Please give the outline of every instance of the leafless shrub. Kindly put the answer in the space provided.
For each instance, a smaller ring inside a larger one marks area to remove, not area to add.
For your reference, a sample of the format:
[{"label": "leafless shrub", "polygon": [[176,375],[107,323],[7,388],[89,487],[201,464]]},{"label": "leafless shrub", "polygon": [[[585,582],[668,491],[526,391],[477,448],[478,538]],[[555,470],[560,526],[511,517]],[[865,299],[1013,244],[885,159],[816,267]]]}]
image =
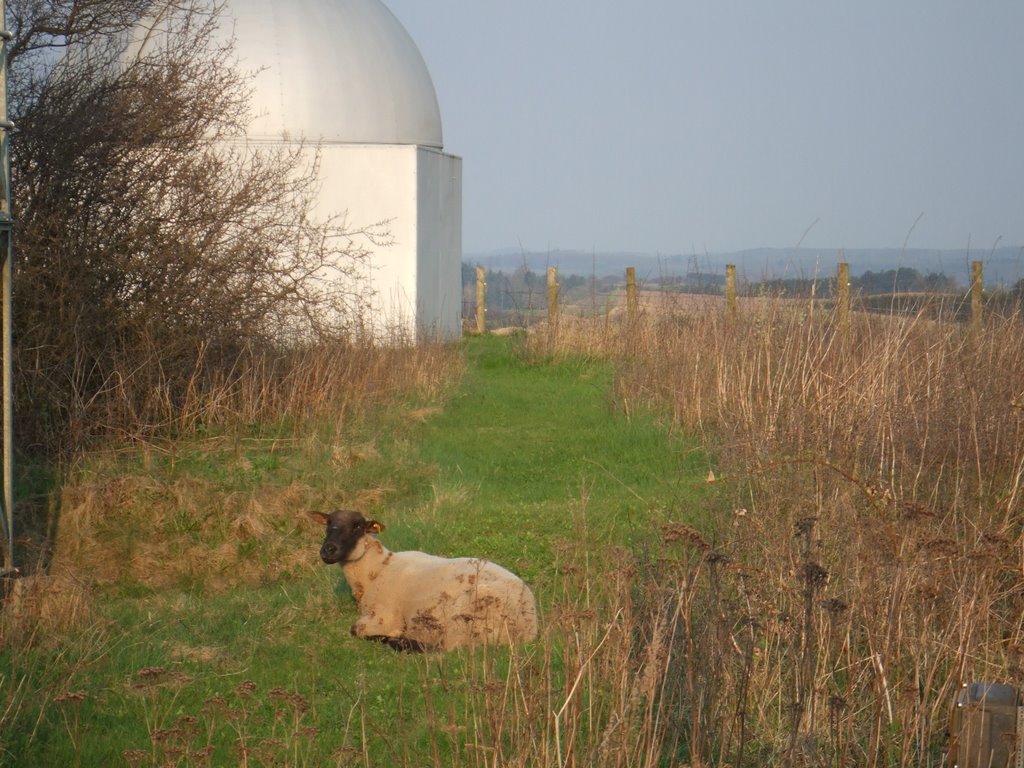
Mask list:
[{"label": "leafless shrub", "polygon": [[[204,1],[140,3],[135,0],[14,1],[10,5],[17,41],[12,48],[13,96],[17,125],[13,173],[19,225],[16,311],[19,433],[22,446],[53,450],[84,446],[97,436],[145,431],[153,410],[182,410],[240,367],[280,356],[283,350],[327,338],[349,338],[358,327],[365,289],[366,249],[388,237],[376,224],[363,229],[314,210],[318,180],[317,148],[254,146],[243,141],[248,115],[249,80],[235,65],[231,44],[216,33],[222,3]],[[126,54],[125,42],[144,10],[159,22],[160,42]]]}]

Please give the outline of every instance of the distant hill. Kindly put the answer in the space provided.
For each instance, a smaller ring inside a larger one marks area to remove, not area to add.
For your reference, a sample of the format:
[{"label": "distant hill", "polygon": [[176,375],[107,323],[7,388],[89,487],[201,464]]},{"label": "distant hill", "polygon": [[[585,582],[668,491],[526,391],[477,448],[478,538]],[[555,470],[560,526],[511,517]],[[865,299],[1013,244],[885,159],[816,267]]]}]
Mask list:
[{"label": "distant hill", "polygon": [[[656,255],[619,252],[597,253],[569,250],[538,252],[505,249],[484,254],[465,254],[465,261],[492,269],[511,272],[524,266],[538,272],[555,265],[562,274],[592,275],[598,277],[621,274],[627,266],[635,266],[640,280],[651,280],[697,273],[722,274],[726,264],[735,264],[740,275],[750,281],[775,278],[824,277],[833,275],[839,256],[839,249],[791,249],[758,248],[729,253]],[[916,269],[923,274],[936,273],[945,274],[966,286],[970,281],[970,261],[979,260],[985,262],[985,280],[988,285],[1011,285],[1024,276],[1024,246],[999,248],[993,251],[983,251],[916,249],[845,249],[841,258],[850,264],[851,275],[857,276],[867,271],[877,272],[904,267]]]}]

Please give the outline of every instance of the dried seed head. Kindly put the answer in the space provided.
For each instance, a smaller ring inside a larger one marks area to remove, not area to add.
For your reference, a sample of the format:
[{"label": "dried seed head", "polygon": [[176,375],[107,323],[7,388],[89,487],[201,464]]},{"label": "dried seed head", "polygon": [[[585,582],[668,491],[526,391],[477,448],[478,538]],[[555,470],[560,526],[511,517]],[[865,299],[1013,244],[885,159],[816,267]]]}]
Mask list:
[{"label": "dried seed head", "polygon": [[190,740],[199,734],[199,722],[196,717],[189,715],[183,715],[176,720],[175,727],[179,730],[183,736],[188,737]]},{"label": "dried seed head", "polygon": [[849,605],[841,599],[837,598],[832,598],[822,602],[822,606],[826,611],[834,616],[837,616],[845,612],[849,609]]},{"label": "dried seed head", "polygon": [[845,710],[847,706],[847,702],[844,697],[837,695],[831,695],[828,702],[830,709],[834,714]]},{"label": "dried seed head", "polygon": [[204,712],[210,713],[211,712],[223,711],[228,705],[227,700],[222,696],[216,695],[207,699],[204,703],[202,708]]},{"label": "dried seed head", "polygon": [[829,575],[828,571],[819,564],[814,562],[808,562],[804,564],[802,571],[804,580],[807,585],[816,587],[824,584],[827,580]]},{"label": "dried seed head", "polygon": [[711,565],[726,565],[730,562],[730,558],[723,553],[717,550],[711,550],[705,554],[705,561]]},{"label": "dried seed head", "polygon": [[909,519],[926,518],[933,518],[937,517],[936,513],[931,510],[921,503],[913,501],[903,501],[902,506],[904,517]]},{"label": "dried seed head", "polygon": [[308,700],[299,693],[282,688],[276,687],[269,691],[268,696],[270,699],[283,701],[288,703],[296,712],[303,713],[307,711],[310,706]]},{"label": "dried seed head", "polygon": [[72,692],[68,692],[65,692],[55,697],[53,702],[60,704],[70,703],[75,704],[79,703],[88,697],[87,691],[76,691]]},{"label": "dried seed head", "polygon": [[694,544],[700,548],[705,550],[710,549],[710,546],[696,529],[689,525],[677,523],[669,523],[662,526],[663,534],[663,541],[666,543],[672,543],[676,541],[687,541]]},{"label": "dried seed head", "polygon": [[819,518],[812,516],[807,516],[797,521],[795,525],[796,532],[796,536],[804,535],[805,536],[810,534],[813,530]]}]

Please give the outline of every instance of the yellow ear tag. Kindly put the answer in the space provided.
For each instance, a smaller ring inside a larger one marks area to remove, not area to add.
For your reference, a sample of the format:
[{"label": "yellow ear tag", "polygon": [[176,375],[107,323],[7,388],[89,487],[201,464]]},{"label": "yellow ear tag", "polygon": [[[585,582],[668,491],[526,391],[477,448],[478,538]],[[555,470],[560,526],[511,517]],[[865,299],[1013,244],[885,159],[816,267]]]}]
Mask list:
[{"label": "yellow ear tag", "polygon": [[377,521],[371,521],[368,526],[367,530],[372,533],[379,533],[383,531],[384,527],[382,524]]}]

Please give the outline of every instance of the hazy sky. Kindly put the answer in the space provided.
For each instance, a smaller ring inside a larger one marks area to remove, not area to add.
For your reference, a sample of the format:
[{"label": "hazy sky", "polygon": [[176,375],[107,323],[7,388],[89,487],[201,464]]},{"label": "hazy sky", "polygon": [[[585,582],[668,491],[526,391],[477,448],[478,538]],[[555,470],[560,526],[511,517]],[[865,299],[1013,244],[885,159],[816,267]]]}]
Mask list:
[{"label": "hazy sky", "polygon": [[433,77],[441,107],[446,150],[464,157],[464,249],[471,253],[506,247],[662,253],[719,252],[759,246],[793,247],[813,222],[805,247],[900,247],[919,214],[923,214],[910,239],[910,247],[959,248],[987,251],[1001,235],[1001,245],[1024,245],[1024,0],[866,0],[826,1],[639,0],[633,3],[581,0],[384,0],[417,41]]}]

